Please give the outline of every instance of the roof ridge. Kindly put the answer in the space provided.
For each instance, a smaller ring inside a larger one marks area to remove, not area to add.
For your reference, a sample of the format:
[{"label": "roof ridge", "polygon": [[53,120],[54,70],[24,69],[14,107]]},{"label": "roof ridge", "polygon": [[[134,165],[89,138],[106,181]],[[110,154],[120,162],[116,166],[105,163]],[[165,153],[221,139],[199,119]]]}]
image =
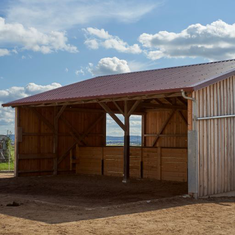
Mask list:
[{"label": "roof ridge", "polygon": [[142,73],[147,72],[160,70],[164,70],[176,68],[187,67],[197,66],[211,64],[222,63],[231,61],[235,61],[235,59],[227,59],[229,60],[224,60],[209,62],[201,63],[186,65],[175,66],[163,68],[153,69],[140,71],[136,71],[124,73],[110,74],[106,75],[102,75],[91,78],[91,79],[96,78],[113,76],[122,75],[137,73]]}]

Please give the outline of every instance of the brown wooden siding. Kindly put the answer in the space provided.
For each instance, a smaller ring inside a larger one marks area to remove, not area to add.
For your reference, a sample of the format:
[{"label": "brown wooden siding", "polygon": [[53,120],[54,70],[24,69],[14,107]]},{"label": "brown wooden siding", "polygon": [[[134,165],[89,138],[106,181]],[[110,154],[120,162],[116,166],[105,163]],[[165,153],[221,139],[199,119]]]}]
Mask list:
[{"label": "brown wooden siding", "polygon": [[[176,110],[173,115],[169,122],[162,133],[162,135],[166,135],[161,137],[160,137],[156,145],[158,147],[187,147],[187,124],[182,118],[178,111]],[[155,111],[147,112],[145,119],[146,119],[146,127],[145,134],[160,134],[161,129],[172,111],[167,110],[169,111]],[[146,146],[147,146],[151,147],[155,138],[155,137],[150,136],[152,137],[146,137]],[[187,111],[185,110],[181,110],[183,111],[180,111],[185,118],[186,121],[187,119]],[[167,137],[167,135],[174,135],[176,136]]]},{"label": "brown wooden siding", "polygon": [[[71,108],[66,108],[58,121],[58,129],[55,118],[61,107],[24,108],[20,107],[20,119],[18,124],[19,130],[22,130],[22,141],[18,142],[19,176],[53,174],[57,165],[57,156],[59,160],[58,167],[58,174],[69,173],[94,174],[98,175],[119,176],[123,176],[123,147],[105,147],[106,123],[106,113],[97,105],[82,105]],[[130,176],[136,178],[146,178],[162,180],[183,181],[187,181],[187,139],[186,135],[187,131],[187,110],[181,110],[181,114],[176,110],[164,129],[162,135],[154,148],[146,147],[150,146],[155,137],[145,137],[146,146],[137,148],[132,147],[130,150]],[[146,134],[158,134],[164,124],[172,111],[151,111],[146,114],[144,129]],[[98,120],[99,120],[82,141],[78,141],[78,135],[82,136]],[[56,151],[55,142],[57,129],[58,131],[58,148]],[[93,109],[97,109],[97,111],[85,111],[84,108]],[[169,134],[172,137],[165,137]],[[113,110],[116,107],[112,106]]]},{"label": "brown wooden siding", "polygon": [[[187,148],[152,148],[130,147],[130,176],[133,178],[141,178],[142,172],[143,170],[143,178],[155,179],[160,180],[172,181],[187,182]],[[76,174],[89,174],[102,175],[102,160],[104,161],[103,170],[103,175],[114,176],[123,176],[123,147],[79,147],[79,155],[76,156]],[[143,168],[141,170],[141,164]]]},{"label": "brown wooden siding", "polygon": [[[53,137],[54,133],[52,129],[47,125],[34,113],[32,108],[20,108],[20,116],[19,125],[22,129],[22,141],[18,142],[19,167],[19,173],[28,172],[27,175],[32,174],[37,171],[38,174],[45,174],[43,173],[51,174],[53,170],[53,161],[56,156],[53,150]],[[95,112],[92,113],[88,112],[79,112],[77,111],[73,112],[65,110],[63,116],[73,127],[78,133],[83,134],[102,114],[105,120],[105,113]],[[58,157],[64,154],[76,141],[71,135],[71,130],[66,126],[62,120],[59,120],[58,127]],[[105,139],[105,131],[102,120],[90,131],[90,133],[83,139],[87,146],[100,146],[104,145]],[[47,108],[38,108],[36,109],[53,127],[55,114],[54,113],[54,107],[49,107]],[[70,163],[69,158],[67,155],[58,166],[58,172],[65,172],[70,171]],[[32,159],[36,155],[41,155],[43,159]],[[28,159],[24,155],[24,159],[20,158],[25,154],[29,155]],[[42,156],[50,156],[51,159],[47,159]]]}]

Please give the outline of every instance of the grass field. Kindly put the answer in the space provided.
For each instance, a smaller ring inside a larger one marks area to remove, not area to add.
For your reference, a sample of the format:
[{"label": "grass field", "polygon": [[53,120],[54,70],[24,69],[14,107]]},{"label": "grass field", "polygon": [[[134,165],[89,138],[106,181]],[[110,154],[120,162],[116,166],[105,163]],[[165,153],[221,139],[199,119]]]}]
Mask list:
[{"label": "grass field", "polygon": [[12,161],[10,164],[10,169],[9,168],[9,163],[0,163],[0,171],[8,170],[14,170],[14,164]]}]

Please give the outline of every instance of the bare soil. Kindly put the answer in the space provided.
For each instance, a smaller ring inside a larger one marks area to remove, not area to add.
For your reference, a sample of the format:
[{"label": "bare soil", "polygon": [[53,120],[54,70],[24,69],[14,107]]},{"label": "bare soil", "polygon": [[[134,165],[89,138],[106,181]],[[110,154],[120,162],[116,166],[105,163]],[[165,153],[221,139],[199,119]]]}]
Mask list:
[{"label": "bare soil", "polygon": [[187,185],[184,183],[175,183],[144,180],[132,180],[127,184],[122,184],[120,178],[107,177],[81,176],[50,176],[13,178],[11,174],[0,174],[0,234],[80,234],[84,235],[89,234],[235,234],[235,198],[227,198],[205,199],[196,200],[175,195],[181,195],[187,193]]}]

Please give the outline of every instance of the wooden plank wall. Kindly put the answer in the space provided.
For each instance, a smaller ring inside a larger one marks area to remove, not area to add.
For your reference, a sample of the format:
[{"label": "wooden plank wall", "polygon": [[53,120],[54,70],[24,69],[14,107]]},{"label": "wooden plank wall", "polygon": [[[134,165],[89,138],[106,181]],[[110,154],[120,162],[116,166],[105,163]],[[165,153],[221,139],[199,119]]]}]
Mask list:
[{"label": "wooden plank wall", "polygon": [[[221,119],[213,119],[196,121],[196,127],[198,134],[198,148],[199,170],[199,196],[216,194],[235,190],[235,140],[234,136],[235,118],[223,118]],[[234,76],[200,90],[194,92],[192,96],[196,99],[197,111],[197,116],[200,117],[226,115],[235,113],[235,78]]]},{"label": "wooden plank wall", "polygon": [[[22,140],[18,144],[18,158],[19,156],[18,168],[20,176],[27,175],[36,175],[53,174],[53,166],[56,156],[53,150],[54,131],[38,117],[33,110],[34,108],[25,108],[19,107],[20,115],[19,126],[22,131]],[[78,133],[83,134],[102,114],[105,121],[105,113],[97,112],[91,112],[71,111],[66,109],[62,115],[73,127]],[[62,120],[59,119],[58,126],[58,157],[62,156],[70,147],[76,143],[76,140],[72,137],[69,129]],[[104,122],[101,120],[90,132],[84,139],[84,142],[89,146],[102,146],[105,142],[105,134]],[[36,108],[36,111],[41,115],[53,126],[55,116],[54,107]],[[58,174],[71,172],[70,169],[70,159],[68,153],[58,166]],[[89,108],[95,108],[90,105]]]},{"label": "wooden plank wall", "polygon": [[[178,111],[176,111],[170,120],[164,131],[163,130],[164,137],[160,137],[159,140],[156,145],[158,147],[187,147],[187,125],[183,120],[180,115]],[[155,111],[147,112],[145,119],[146,120],[145,133],[143,134],[158,134],[160,131],[162,127],[172,111],[173,110],[168,110],[164,111]],[[150,137],[150,136],[145,138],[145,146],[147,146],[151,147],[155,137]],[[187,112],[186,110],[182,110],[181,112],[183,116],[187,119]],[[166,135],[176,135],[171,137],[167,137]],[[178,135],[183,135],[181,136],[176,136]]]},{"label": "wooden plank wall", "polygon": [[[131,147],[130,152],[130,176],[133,178],[145,178],[161,180],[172,181],[187,182],[187,148],[151,148]],[[85,174],[89,174],[102,175],[102,164],[103,166],[103,174],[110,176],[123,176],[123,147],[79,147],[79,156],[77,156],[77,160],[76,173]]]},{"label": "wooden plank wall", "polygon": [[[18,168],[20,176],[53,174],[56,165],[58,170],[58,174],[74,173],[119,176],[123,176],[123,147],[105,147],[105,129],[106,113],[97,105],[93,105],[89,104],[71,108],[66,108],[58,122],[58,151],[54,149],[55,134],[56,132],[54,128],[55,118],[61,107],[24,108],[22,107],[18,108],[20,115],[18,126],[22,133],[22,139],[18,144]],[[187,181],[187,167],[184,166],[187,164],[187,144],[186,137],[161,137],[155,148],[147,148],[149,147],[153,137],[147,137],[147,142],[144,148],[131,148],[130,153],[130,176],[136,178],[145,178],[180,181]],[[158,111],[146,113],[146,133],[157,133],[169,115],[169,111]],[[183,134],[187,133],[187,126],[179,115],[176,111],[163,133],[166,134]],[[84,143],[76,143],[78,138],[74,138],[73,133],[84,134],[99,117],[103,117],[83,140]],[[89,111],[81,110],[81,108],[97,109],[97,111]],[[57,159],[62,159],[57,166]],[[181,112],[187,117],[185,111]],[[67,119],[67,126],[65,122],[64,119]],[[68,123],[73,128],[69,128]]]},{"label": "wooden plank wall", "polygon": [[79,161],[76,161],[76,173],[85,174],[91,174],[98,175],[102,175],[102,165],[103,151],[102,147],[79,147],[78,150],[79,154],[75,158]]},{"label": "wooden plank wall", "polygon": [[[123,147],[105,147],[104,150],[104,175],[113,176],[123,176]],[[136,178],[140,178],[141,176],[141,148],[130,148],[130,177]]]}]

